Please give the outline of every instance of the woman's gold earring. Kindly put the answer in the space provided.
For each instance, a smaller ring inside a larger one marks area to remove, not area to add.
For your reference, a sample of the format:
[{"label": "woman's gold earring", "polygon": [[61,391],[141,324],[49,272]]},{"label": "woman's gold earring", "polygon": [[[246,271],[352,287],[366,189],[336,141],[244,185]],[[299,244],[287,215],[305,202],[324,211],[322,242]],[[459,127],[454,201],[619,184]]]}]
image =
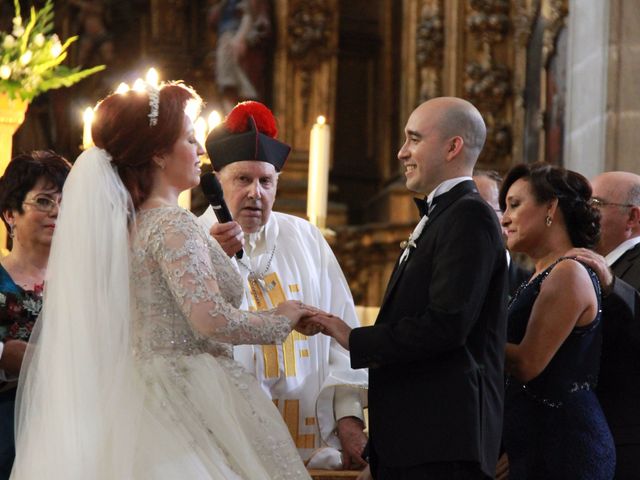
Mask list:
[{"label": "woman's gold earring", "polygon": [[545,219],[545,223],[547,227],[550,227],[552,224],[552,217],[549,215],[547,215]]},{"label": "woman's gold earring", "polygon": [[9,236],[10,238],[14,238],[15,233],[14,232],[14,226],[13,224],[9,224]]}]

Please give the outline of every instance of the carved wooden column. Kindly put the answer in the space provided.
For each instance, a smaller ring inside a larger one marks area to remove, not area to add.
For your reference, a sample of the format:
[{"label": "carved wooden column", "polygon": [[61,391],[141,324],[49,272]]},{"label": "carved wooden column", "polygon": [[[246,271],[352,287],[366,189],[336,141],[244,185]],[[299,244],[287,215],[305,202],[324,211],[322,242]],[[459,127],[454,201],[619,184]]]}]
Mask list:
[{"label": "carved wooden column", "polygon": [[275,3],[277,22],[277,45],[274,70],[274,111],[279,123],[279,135],[282,140],[292,145],[292,152],[284,174],[290,179],[306,182],[308,167],[309,133],[318,115],[325,115],[329,124],[333,123],[335,103],[335,91],[337,68],[337,33],[339,4],[337,0],[279,0]]},{"label": "carved wooden column", "polygon": [[[333,128],[337,67],[338,17],[339,7],[338,0],[279,0],[274,2],[277,35],[274,65],[273,109],[278,122],[279,138],[293,147],[279,184],[275,209],[306,217],[306,204],[310,130],[320,114],[324,116]],[[345,223],[346,209],[337,210],[330,203],[328,211],[328,226]]]},{"label": "carved wooden column", "polygon": [[[148,15],[143,15],[140,22],[141,56],[149,61],[158,62],[164,78],[179,78],[193,82],[194,70],[194,59],[203,57],[205,52],[213,49],[213,44],[209,45],[203,39],[209,37],[201,31],[207,27],[203,15],[204,5],[202,1],[173,0],[151,0]],[[189,78],[185,78],[185,72],[189,73]],[[209,82],[213,82],[213,73]]]},{"label": "carved wooden column", "polygon": [[510,101],[512,93],[511,83],[513,72],[512,64],[513,50],[510,34],[512,29],[509,0],[493,0],[489,1],[469,0],[466,6],[467,12],[465,23],[465,54],[463,96],[472,102],[481,111],[487,125],[487,140],[480,158],[480,163],[489,167],[502,170],[508,168],[512,157],[513,132],[511,122],[513,118],[513,106]]},{"label": "carved wooden column", "polygon": [[443,95],[443,79],[442,72],[445,60],[444,51],[445,45],[444,0],[404,0],[403,5],[402,67],[404,77],[400,87],[401,105],[400,120],[402,127],[413,110],[418,104],[431,98]]}]

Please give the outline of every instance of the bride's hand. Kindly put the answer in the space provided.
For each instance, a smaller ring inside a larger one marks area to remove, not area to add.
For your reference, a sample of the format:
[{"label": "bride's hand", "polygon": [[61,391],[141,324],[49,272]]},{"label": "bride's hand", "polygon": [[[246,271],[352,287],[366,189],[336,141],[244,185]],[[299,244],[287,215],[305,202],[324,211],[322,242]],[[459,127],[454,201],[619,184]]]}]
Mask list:
[{"label": "bride's hand", "polygon": [[315,315],[318,311],[318,310],[299,301],[289,300],[279,304],[275,309],[275,314],[286,316],[290,321],[291,327],[292,329],[296,328],[301,319]]}]

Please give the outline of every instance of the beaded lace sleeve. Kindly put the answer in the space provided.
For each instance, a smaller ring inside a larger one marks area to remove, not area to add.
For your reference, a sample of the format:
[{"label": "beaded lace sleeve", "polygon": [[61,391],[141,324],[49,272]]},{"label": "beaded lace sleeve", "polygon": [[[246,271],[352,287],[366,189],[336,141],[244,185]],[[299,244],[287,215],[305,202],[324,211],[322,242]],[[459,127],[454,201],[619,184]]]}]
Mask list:
[{"label": "beaded lace sleeve", "polygon": [[[193,329],[199,334],[217,341],[235,344],[262,344],[281,343],[291,331],[290,322],[286,317],[275,315],[271,312],[252,313],[239,310],[229,303],[221,293],[217,278],[225,280],[224,269],[234,273],[228,259],[222,252],[217,258],[221,264],[215,265],[210,252],[211,247],[204,233],[191,214],[181,209],[171,209],[155,226],[149,238],[152,258],[157,262],[163,278],[173,297]],[[216,274],[216,267],[222,273],[219,278]]]}]

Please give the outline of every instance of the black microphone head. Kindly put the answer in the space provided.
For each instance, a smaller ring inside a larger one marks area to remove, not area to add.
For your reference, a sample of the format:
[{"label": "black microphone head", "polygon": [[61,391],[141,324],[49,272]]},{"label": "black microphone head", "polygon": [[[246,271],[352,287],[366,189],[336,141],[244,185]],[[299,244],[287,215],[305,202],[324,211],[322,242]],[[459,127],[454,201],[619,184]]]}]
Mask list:
[{"label": "black microphone head", "polygon": [[201,188],[204,194],[208,198],[213,198],[217,199],[219,204],[223,198],[223,191],[220,183],[215,174],[209,172],[202,175],[200,183]]}]

